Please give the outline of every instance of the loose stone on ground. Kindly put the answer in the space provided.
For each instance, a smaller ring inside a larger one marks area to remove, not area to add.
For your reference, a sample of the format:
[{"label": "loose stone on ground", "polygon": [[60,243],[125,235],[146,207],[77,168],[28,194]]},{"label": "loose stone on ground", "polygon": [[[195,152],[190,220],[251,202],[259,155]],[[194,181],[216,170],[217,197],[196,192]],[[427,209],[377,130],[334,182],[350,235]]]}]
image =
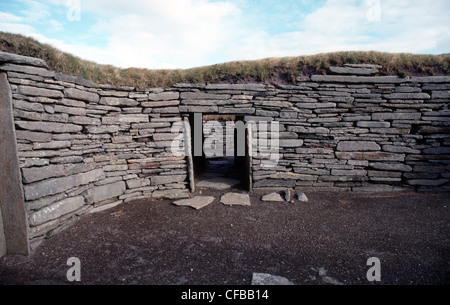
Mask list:
[{"label": "loose stone on ground", "polygon": [[198,210],[208,205],[213,202],[215,198],[210,196],[198,196],[188,199],[179,200],[172,203],[178,206],[186,206],[191,207]]},{"label": "loose stone on ground", "polygon": [[267,202],[284,202],[284,200],[280,194],[278,193],[272,193],[262,196],[261,200]]},{"label": "loose stone on ground", "polygon": [[308,199],[306,195],[302,192],[297,192],[296,195],[297,200],[299,200],[301,202],[308,202]]},{"label": "loose stone on ground", "polygon": [[253,273],[251,285],[294,285],[294,283],[290,281],[286,278],[279,276],[275,276],[270,274],[262,273]]},{"label": "loose stone on ground", "polygon": [[249,206],[251,205],[249,195],[247,194],[231,193],[227,193],[221,197],[221,203],[232,206],[233,205]]}]

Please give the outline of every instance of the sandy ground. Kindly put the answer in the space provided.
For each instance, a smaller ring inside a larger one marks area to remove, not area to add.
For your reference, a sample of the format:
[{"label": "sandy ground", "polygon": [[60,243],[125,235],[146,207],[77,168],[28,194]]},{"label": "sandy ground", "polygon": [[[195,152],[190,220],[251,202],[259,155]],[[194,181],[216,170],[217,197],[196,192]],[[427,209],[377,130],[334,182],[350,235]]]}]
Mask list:
[{"label": "sandy ground", "polygon": [[308,193],[309,203],[269,203],[259,201],[261,194],[251,193],[251,207],[225,206],[218,201],[225,191],[206,190],[201,195],[213,195],[217,200],[200,210],[175,206],[168,200],[144,200],[127,203],[105,211],[84,216],[72,226],[44,242],[30,256],[8,255],[0,259],[0,284],[67,284],[66,274],[70,267],[66,261],[71,257],[78,257],[81,263],[81,284],[245,285],[250,284],[253,272],[282,276],[299,285],[347,284],[365,285],[370,283],[365,276],[370,268],[366,264],[369,257],[378,257],[381,263],[381,285],[410,284],[418,285],[433,284],[450,284],[450,226],[448,194],[388,193],[367,194],[355,193]]}]

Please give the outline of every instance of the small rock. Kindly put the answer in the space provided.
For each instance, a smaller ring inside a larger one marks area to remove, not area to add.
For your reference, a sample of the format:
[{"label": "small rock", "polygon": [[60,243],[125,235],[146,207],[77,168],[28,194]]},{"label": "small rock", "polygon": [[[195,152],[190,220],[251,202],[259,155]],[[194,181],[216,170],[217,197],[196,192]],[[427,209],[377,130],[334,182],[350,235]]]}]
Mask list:
[{"label": "small rock", "polygon": [[280,276],[276,276],[264,273],[253,273],[251,285],[294,285],[294,283],[285,278]]},{"label": "small rock", "polygon": [[285,192],[285,200],[286,202],[290,202],[291,200],[291,189],[289,188],[287,188]]},{"label": "small rock", "polygon": [[44,109],[47,113],[54,114],[55,112],[54,108],[50,106],[46,105],[45,104]]},{"label": "small rock", "polygon": [[296,194],[297,200],[301,201],[302,202],[308,202],[308,199],[306,195],[302,192],[297,192]]},{"label": "small rock", "polygon": [[221,202],[225,205],[236,205],[249,206],[251,205],[249,195],[247,194],[231,193],[227,193],[221,197]]},{"label": "small rock", "polygon": [[187,199],[179,200],[172,203],[178,206],[188,206],[197,209],[197,210],[202,208],[208,205],[212,202],[213,202],[215,198],[214,197],[206,196],[197,196],[190,199]]},{"label": "small rock", "polygon": [[269,193],[271,194],[264,195],[261,199],[262,201],[269,202],[283,202],[284,200],[280,194],[278,193]]}]

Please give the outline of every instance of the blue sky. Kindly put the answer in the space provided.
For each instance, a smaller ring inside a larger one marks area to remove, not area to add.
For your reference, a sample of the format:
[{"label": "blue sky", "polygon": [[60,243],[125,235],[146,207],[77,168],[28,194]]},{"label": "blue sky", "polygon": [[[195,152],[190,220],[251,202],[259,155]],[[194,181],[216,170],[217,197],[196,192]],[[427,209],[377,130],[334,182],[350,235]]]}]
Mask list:
[{"label": "blue sky", "polygon": [[317,1],[299,0],[155,0],[0,0],[0,31],[24,34],[85,59],[121,67],[164,68],[186,68],[238,60],[248,60],[272,57],[305,55],[344,50],[369,50],[431,54],[450,53],[450,0],[321,0]]}]

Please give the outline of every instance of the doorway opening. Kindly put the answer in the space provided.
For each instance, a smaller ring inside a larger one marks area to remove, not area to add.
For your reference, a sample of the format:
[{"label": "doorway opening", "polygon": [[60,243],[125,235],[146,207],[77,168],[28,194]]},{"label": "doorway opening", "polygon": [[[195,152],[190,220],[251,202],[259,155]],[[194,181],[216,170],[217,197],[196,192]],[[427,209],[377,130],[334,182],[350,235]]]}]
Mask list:
[{"label": "doorway opening", "polygon": [[[194,189],[201,188],[216,189],[221,190],[231,188],[247,191],[251,190],[251,173],[250,154],[248,150],[247,131],[243,129],[236,128],[236,122],[243,122],[244,117],[233,115],[211,115],[201,115],[201,131],[198,130],[199,124],[194,122],[196,116],[190,115],[189,119],[192,133],[191,138],[193,148],[200,143],[202,148],[200,154],[194,150],[192,155],[193,169],[191,183],[195,183]],[[245,147],[239,149],[238,145],[244,145]]]}]

